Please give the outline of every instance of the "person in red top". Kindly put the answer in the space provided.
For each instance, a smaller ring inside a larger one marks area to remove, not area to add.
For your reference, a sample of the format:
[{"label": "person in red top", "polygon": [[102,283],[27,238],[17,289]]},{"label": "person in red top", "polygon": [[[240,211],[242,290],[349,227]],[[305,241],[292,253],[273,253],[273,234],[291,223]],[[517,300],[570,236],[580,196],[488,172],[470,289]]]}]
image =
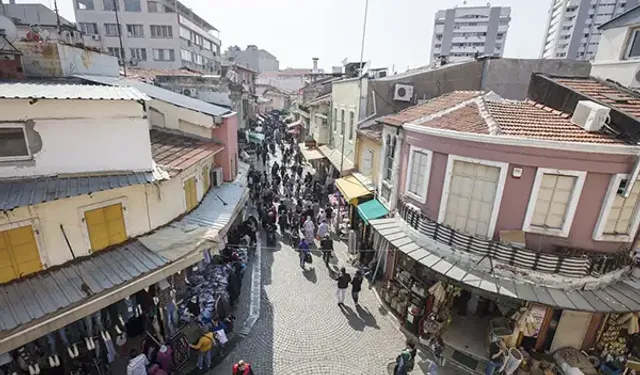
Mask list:
[{"label": "person in red top", "polygon": [[254,375],[254,374],[251,368],[250,364],[249,364],[242,360],[239,360],[233,367],[233,375]]}]

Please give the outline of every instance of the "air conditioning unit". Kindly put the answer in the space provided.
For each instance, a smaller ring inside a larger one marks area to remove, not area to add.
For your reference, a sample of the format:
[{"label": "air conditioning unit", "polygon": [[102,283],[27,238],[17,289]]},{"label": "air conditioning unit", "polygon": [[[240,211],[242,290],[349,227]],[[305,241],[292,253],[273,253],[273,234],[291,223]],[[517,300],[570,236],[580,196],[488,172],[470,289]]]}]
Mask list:
[{"label": "air conditioning unit", "polygon": [[413,85],[401,84],[397,84],[395,85],[394,94],[394,100],[398,101],[411,102],[411,100],[413,96]]},{"label": "air conditioning unit", "polygon": [[60,32],[60,41],[67,44],[73,44],[73,38],[71,32],[70,32],[66,30]]},{"label": "air conditioning unit", "polygon": [[197,90],[193,88],[186,88],[181,90],[181,93],[186,96],[195,97],[197,96]]},{"label": "air conditioning unit", "polygon": [[95,41],[99,41],[101,40],[101,36],[98,34],[92,34],[91,37],[91,39]]},{"label": "air conditioning unit", "polygon": [[82,32],[78,31],[73,31],[72,34],[73,43],[79,45],[84,45],[84,38]]},{"label": "air conditioning unit", "polygon": [[596,132],[601,130],[609,120],[610,109],[607,107],[588,100],[583,100],[578,102],[574,111],[571,121],[585,130],[589,132]]},{"label": "air conditioning unit", "polygon": [[223,183],[223,171],[222,167],[216,167],[211,170],[211,179],[213,186],[218,187]]}]

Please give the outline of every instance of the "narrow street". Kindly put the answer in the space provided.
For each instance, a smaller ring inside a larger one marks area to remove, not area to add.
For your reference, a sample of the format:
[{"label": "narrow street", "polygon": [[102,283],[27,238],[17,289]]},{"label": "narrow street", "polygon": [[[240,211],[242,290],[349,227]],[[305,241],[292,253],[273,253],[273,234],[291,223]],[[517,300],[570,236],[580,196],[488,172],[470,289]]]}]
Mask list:
[{"label": "narrow street", "polygon": [[[360,306],[355,306],[349,294],[344,309],[337,307],[335,275],[342,265],[347,266],[347,247],[343,242],[336,240],[334,256],[328,269],[323,263],[318,250],[313,251],[313,264],[307,267],[307,271],[300,270],[298,253],[280,238],[277,248],[266,248],[266,236],[262,232],[262,245],[261,262],[262,268],[260,317],[247,337],[233,347],[224,360],[208,373],[212,375],[229,374],[234,363],[241,359],[251,363],[256,375],[297,374],[319,375],[370,374],[387,374],[387,367],[404,347],[406,338],[398,328],[398,323],[380,304],[373,290],[369,289],[366,281],[360,296]],[[418,358],[413,374],[422,374],[420,367],[423,361]],[[455,370],[440,368],[438,374],[455,374]],[[353,275],[355,268],[347,267],[349,273]],[[276,160],[280,161],[280,150]]]}]

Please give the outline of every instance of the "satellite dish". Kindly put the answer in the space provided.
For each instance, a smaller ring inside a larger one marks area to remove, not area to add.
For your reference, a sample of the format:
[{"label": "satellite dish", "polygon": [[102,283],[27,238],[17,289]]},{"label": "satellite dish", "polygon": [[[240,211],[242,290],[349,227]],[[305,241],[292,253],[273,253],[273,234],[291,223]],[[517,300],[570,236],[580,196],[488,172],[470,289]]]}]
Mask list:
[{"label": "satellite dish", "polygon": [[16,40],[18,35],[17,28],[13,22],[8,18],[4,16],[0,16],[0,50],[6,49],[8,47]]},{"label": "satellite dish", "polygon": [[362,68],[360,72],[360,76],[363,76],[367,74],[369,70],[371,63],[371,61],[367,61],[363,66],[362,64]]}]

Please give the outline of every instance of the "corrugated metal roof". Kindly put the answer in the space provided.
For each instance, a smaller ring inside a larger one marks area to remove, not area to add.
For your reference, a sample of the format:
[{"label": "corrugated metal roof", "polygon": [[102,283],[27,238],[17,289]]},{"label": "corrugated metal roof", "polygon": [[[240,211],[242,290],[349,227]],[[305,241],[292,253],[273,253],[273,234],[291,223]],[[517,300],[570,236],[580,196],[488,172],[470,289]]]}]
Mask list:
[{"label": "corrugated metal roof", "polygon": [[32,205],[107,190],[141,184],[152,183],[156,178],[154,172],[136,172],[127,174],[96,176],[74,177],[76,176],[63,177],[57,176],[15,179],[0,181],[0,210],[9,210],[19,207]]},{"label": "corrugated metal roof", "polygon": [[223,145],[210,140],[182,135],[151,128],[150,133],[151,147],[153,160],[159,165],[170,170],[170,174],[174,175],[183,170],[206,158],[214,155],[223,149]]},{"label": "corrugated metal roof", "polygon": [[244,206],[244,204],[248,198],[248,189],[246,185],[246,173],[248,169],[241,166],[245,163],[239,163],[239,175],[233,183],[226,183],[217,188],[212,188],[203,199],[198,207],[178,221],[158,230],[153,233],[139,238],[143,244],[165,258],[175,260],[191,252],[204,240],[217,240],[219,232],[225,229]]},{"label": "corrugated metal roof", "polygon": [[112,249],[99,252],[91,256],[84,257],[60,267],[53,268],[30,277],[6,284],[0,286],[0,333],[16,329],[22,325],[68,307],[139,277],[147,273],[167,264],[168,260],[149,250],[138,241],[135,240]]},{"label": "corrugated metal roof", "polygon": [[75,77],[88,81],[104,85],[117,86],[127,86],[132,87],[155,99],[167,102],[174,105],[214,116],[221,116],[233,113],[229,109],[211,104],[204,101],[173,92],[157,86],[134,80],[124,79],[126,78],[85,75],[78,75]]},{"label": "corrugated metal roof", "polygon": [[69,84],[17,83],[16,83],[0,83],[0,98],[7,99],[60,99],[69,100],[73,99],[88,100],[151,100],[148,96],[136,89],[131,87],[116,87],[89,85]]},{"label": "corrugated metal roof", "polygon": [[430,249],[425,248],[414,241],[413,234],[409,234],[399,223],[397,218],[383,218],[369,221],[372,226],[386,241],[424,266],[451,280],[501,296],[534,302],[564,309],[599,312],[640,312],[640,284],[640,280],[632,276],[627,276],[615,282],[592,289],[566,289],[556,286],[547,286],[514,279],[510,280],[478,269],[477,265],[471,269],[459,263],[453,264]]}]

